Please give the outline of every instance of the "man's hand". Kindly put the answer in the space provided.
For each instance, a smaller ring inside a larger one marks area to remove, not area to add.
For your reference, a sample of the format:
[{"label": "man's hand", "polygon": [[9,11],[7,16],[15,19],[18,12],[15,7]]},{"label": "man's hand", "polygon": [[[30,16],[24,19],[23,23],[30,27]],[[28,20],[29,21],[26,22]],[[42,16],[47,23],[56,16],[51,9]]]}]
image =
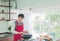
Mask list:
[{"label": "man's hand", "polygon": [[25,34],[26,33],[30,33],[27,31],[22,32]]},{"label": "man's hand", "polygon": [[23,34],[23,32],[19,32],[18,34]]},{"label": "man's hand", "polygon": [[15,31],[15,34],[23,34],[23,32],[19,32]]},{"label": "man's hand", "polygon": [[20,32],[17,34],[25,34],[30,32],[27,31],[22,31],[24,32]]},{"label": "man's hand", "polygon": [[24,34],[29,33],[29,32],[25,30],[26,31],[20,32],[15,31],[15,34]]}]

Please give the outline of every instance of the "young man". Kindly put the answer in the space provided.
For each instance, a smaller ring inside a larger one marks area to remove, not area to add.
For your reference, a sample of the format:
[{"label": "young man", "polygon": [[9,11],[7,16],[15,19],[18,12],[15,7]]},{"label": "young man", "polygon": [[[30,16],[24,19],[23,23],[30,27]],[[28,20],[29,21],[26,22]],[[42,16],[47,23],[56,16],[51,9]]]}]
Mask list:
[{"label": "young man", "polygon": [[18,20],[16,20],[13,24],[12,22],[11,32],[14,33],[14,41],[22,40],[22,35],[23,33],[27,33],[27,31],[24,31],[24,25],[22,21],[23,21],[24,17],[24,15],[23,14],[19,14],[18,16]]},{"label": "young man", "polygon": [[22,39],[23,29],[24,29],[23,22],[22,23],[24,16],[23,14],[19,14],[18,16],[18,20],[16,20],[15,25],[15,32],[14,37],[14,41],[18,41],[20,39],[21,40]]}]

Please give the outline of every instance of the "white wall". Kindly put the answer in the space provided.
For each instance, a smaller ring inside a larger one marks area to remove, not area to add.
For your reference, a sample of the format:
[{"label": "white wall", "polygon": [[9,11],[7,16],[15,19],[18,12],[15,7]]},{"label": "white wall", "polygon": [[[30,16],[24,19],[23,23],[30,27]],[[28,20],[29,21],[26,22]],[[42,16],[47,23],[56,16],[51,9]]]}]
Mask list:
[{"label": "white wall", "polygon": [[4,21],[0,21],[0,33],[5,32],[9,31],[7,29],[8,22]]},{"label": "white wall", "polygon": [[[6,21],[0,21],[0,33],[5,32],[7,32],[7,28],[9,28],[7,26],[8,22]],[[3,16],[6,20],[8,18],[8,14],[4,14],[0,13],[0,18],[1,20]],[[6,13],[9,9],[4,7],[0,7],[0,12],[2,12],[2,10],[5,10]],[[4,3],[0,2],[0,5],[8,5],[8,3]]]},{"label": "white wall", "polygon": [[[25,14],[25,17],[26,18],[24,22],[26,28],[28,27],[28,23],[27,22],[28,22],[28,18],[30,14],[33,14],[32,13],[28,11],[29,10],[29,8],[32,8],[32,10],[33,12],[39,12],[40,13],[40,12],[50,12],[51,11],[51,12],[55,12],[56,11],[56,12],[60,12],[60,0],[16,0],[17,1],[18,9],[21,9],[22,8],[23,10],[25,10],[25,11],[22,12],[23,13]],[[4,22],[2,22],[0,21],[0,24],[2,24],[0,25],[0,29],[3,32],[6,31],[7,28],[6,27],[7,27],[7,22],[4,21]],[[4,14],[2,15],[0,14],[0,19],[2,16],[7,17],[7,15]],[[12,9],[14,9],[15,4],[11,2],[11,4],[13,7]],[[2,3],[0,2],[0,4],[8,5],[8,3]],[[6,23],[6,26],[5,27],[3,26],[5,22]],[[4,9],[4,8],[2,8],[0,7],[0,11],[1,11],[1,9]],[[8,8],[5,8],[5,11],[6,11],[6,9],[8,9]],[[12,17],[14,14],[12,14]],[[5,28],[3,29],[3,27]],[[27,9],[24,8],[27,8]],[[27,10],[27,11],[26,10]],[[25,11],[26,11],[26,12]],[[28,12],[27,12],[28,11]],[[21,12],[20,13],[21,13]],[[15,18],[15,17],[14,18]],[[17,18],[17,17],[16,17]],[[3,27],[2,26],[3,26]]]}]

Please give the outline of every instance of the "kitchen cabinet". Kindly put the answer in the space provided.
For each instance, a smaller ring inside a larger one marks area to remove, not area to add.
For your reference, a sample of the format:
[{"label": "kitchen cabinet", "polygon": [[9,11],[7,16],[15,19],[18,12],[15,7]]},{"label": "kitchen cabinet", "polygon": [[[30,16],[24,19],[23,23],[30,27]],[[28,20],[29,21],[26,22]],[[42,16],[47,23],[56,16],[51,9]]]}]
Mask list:
[{"label": "kitchen cabinet", "polygon": [[7,37],[0,39],[0,41],[13,41],[13,36],[9,36],[11,37]]}]

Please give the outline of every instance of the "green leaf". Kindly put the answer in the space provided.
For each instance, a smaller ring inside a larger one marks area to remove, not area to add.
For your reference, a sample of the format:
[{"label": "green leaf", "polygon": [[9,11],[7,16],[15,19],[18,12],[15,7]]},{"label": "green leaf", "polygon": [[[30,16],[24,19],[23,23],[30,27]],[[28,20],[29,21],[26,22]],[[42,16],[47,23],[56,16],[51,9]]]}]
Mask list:
[{"label": "green leaf", "polygon": [[8,29],[11,33],[11,27],[12,26],[8,27]]}]

